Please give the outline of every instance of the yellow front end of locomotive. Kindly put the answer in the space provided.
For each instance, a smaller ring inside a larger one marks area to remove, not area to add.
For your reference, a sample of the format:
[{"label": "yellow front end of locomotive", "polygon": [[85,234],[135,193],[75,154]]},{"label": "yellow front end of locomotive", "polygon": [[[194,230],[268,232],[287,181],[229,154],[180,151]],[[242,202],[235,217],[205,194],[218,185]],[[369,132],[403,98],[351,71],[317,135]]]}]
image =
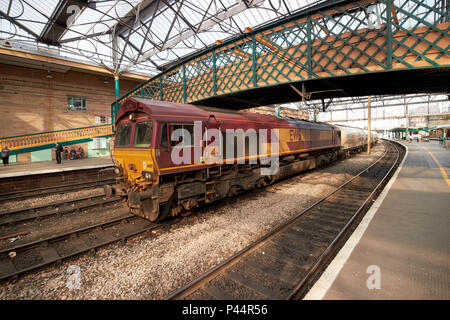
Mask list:
[{"label": "yellow front end of locomotive", "polygon": [[155,150],[147,148],[114,148],[113,155],[116,166],[116,173],[125,180],[132,186],[136,186],[140,189],[145,189],[147,186],[158,183],[158,168],[155,159]]}]

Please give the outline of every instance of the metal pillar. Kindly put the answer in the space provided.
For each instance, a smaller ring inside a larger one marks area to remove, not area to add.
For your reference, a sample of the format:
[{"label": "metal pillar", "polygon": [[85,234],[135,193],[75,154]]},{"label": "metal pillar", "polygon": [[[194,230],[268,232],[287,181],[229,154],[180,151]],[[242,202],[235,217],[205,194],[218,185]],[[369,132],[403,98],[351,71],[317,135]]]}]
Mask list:
[{"label": "metal pillar", "polygon": [[408,143],[409,139],[408,141],[409,133],[409,124],[408,109],[408,105],[405,105],[405,109],[406,123],[405,139]]},{"label": "metal pillar", "polygon": [[118,74],[114,74],[115,86],[115,96],[116,98],[120,98],[119,80],[119,76]]},{"label": "metal pillar", "polygon": [[119,62],[118,53],[118,38],[116,34],[111,34],[112,49],[113,69],[115,70],[113,73],[114,77],[115,89],[115,96],[116,100],[112,105],[111,112],[111,118],[113,125],[115,122],[115,117],[117,112],[119,108],[119,104],[117,101],[120,97],[119,82],[119,77],[117,73],[116,73],[119,68],[118,60]]},{"label": "metal pillar", "polygon": [[371,96],[368,96],[368,143],[367,152],[370,156],[371,150]]}]

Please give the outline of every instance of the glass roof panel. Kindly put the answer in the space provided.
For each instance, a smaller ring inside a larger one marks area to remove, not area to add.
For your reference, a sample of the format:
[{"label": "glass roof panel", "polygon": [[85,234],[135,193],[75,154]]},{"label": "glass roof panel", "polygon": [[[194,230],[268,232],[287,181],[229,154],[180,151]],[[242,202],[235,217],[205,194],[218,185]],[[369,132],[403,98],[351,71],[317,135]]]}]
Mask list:
[{"label": "glass roof panel", "polygon": [[56,19],[62,14],[72,12],[67,1],[59,0],[0,0],[0,9],[2,16],[8,17],[10,21],[0,17],[0,47],[6,39],[19,48],[23,42],[32,52],[32,43],[35,49],[46,47],[64,57],[75,58],[108,67],[113,72],[129,72],[133,70],[141,70],[149,75],[154,75],[165,66],[170,65],[185,56],[196,52],[212,45],[218,40],[224,40],[244,32],[246,27],[256,28],[271,21],[296,12],[309,5],[330,0],[186,0],[182,1],[170,0],[107,0],[89,1],[83,7],[81,2],[68,25],[67,30],[61,34],[54,46],[43,43],[43,32],[54,27],[52,16]]}]

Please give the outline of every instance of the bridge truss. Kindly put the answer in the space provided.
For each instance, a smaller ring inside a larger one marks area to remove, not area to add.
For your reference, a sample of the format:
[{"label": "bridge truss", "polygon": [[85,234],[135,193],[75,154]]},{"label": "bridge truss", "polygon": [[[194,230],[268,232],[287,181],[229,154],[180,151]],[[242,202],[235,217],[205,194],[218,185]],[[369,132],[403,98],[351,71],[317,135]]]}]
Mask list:
[{"label": "bridge truss", "polygon": [[429,92],[448,92],[448,86],[450,61],[449,52],[449,14],[448,1],[410,0],[368,0],[350,1],[340,0],[326,3],[256,30],[247,29],[247,33],[192,56],[154,77],[116,101],[111,107],[113,118],[124,99],[131,96],[167,101],[208,105],[237,109],[269,104],[321,98],[386,94]]}]

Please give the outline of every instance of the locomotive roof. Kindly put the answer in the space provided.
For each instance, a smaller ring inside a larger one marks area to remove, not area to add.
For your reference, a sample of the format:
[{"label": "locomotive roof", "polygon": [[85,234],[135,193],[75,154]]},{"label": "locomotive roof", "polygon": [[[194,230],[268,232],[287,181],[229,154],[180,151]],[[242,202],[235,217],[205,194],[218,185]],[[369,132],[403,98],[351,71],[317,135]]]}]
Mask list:
[{"label": "locomotive roof", "polygon": [[122,116],[128,112],[143,112],[151,115],[154,119],[162,121],[175,121],[179,122],[186,121],[192,122],[198,119],[206,120],[213,114],[218,121],[228,120],[229,121],[253,121],[259,123],[268,123],[277,124],[283,127],[287,127],[292,126],[304,128],[319,127],[323,130],[335,128],[335,126],[327,123],[319,122],[312,122],[305,120],[253,113],[249,112],[245,113],[239,113],[235,111],[211,107],[199,107],[194,105],[152,100],[133,97],[126,99],[119,110],[116,118],[116,122],[120,120]]}]

